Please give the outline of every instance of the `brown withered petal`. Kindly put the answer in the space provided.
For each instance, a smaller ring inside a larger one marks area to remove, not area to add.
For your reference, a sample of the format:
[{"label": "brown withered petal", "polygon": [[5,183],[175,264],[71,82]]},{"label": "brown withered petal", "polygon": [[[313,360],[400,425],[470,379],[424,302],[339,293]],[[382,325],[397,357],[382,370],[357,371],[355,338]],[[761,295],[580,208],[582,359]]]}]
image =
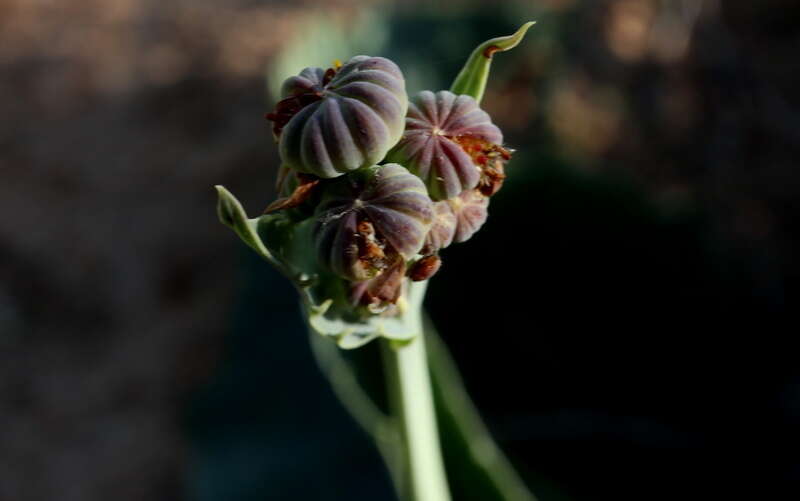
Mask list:
[{"label": "brown withered petal", "polygon": [[380,312],[385,306],[396,303],[402,293],[403,281],[406,271],[406,264],[404,259],[398,257],[384,272],[369,280],[352,285],[351,296],[354,303],[370,307],[374,313]]},{"label": "brown withered petal", "polygon": [[459,195],[447,201],[456,217],[456,226],[453,241],[459,243],[466,241],[476,232],[481,228],[488,216],[488,210],[489,198],[483,195],[478,190],[466,190]]},{"label": "brown withered petal", "polygon": [[439,256],[435,254],[431,255],[425,256],[414,263],[411,267],[408,273],[409,278],[414,281],[422,281],[430,278],[437,273],[441,266],[441,260]]},{"label": "brown withered petal", "polygon": [[279,198],[271,203],[264,211],[264,215],[270,213],[280,210],[294,208],[299,206],[305,202],[313,195],[321,180],[315,176],[307,175],[298,175],[297,185],[293,192],[288,196]]},{"label": "brown withered petal", "polygon": [[442,200],[454,197],[465,190],[475,188],[480,180],[482,167],[489,160],[485,153],[502,144],[503,138],[501,131],[492,122],[488,114],[480,108],[475,98],[465,95],[457,95],[447,91],[422,91],[410,100],[406,121],[406,129],[401,140],[386,156],[389,161],[400,163],[423,179],[433,200]]}]

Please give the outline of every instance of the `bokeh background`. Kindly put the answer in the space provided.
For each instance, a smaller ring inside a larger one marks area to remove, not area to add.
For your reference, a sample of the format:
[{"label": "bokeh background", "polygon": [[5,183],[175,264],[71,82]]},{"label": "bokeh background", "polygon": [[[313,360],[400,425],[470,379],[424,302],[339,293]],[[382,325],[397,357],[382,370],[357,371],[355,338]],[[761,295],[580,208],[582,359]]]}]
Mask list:
[{"label": "bokeh background", "polygon": [[[499,3],[204,0],[0,0],[0,501],[261,500],[265,499],[392,500],[388,477],[369,441],[342,411],[312,359],[293,293],[288,284],[215,220],[213,184],[227,185],[253,214],[272,200],[277,154],[264,116],[282,79],[302,68],[361,53],[393,57],[405,71],[410,91],[446,88],[472,47],[490,37],[511,33],[525,20],[539,20],[520,47],[497,56],[484,104],[516,150],[505,189],[493,201],[488,225],[471,242],[446,251],[442,270],[430,286],[429,312],[456,357],[471,393],[498,441],[541,500],[792,499],[800,498],[800,370],[794,345],[800,272],[800,56],[796,0],[530,0]],[[475,499],[458,490],[456,500]]]}]

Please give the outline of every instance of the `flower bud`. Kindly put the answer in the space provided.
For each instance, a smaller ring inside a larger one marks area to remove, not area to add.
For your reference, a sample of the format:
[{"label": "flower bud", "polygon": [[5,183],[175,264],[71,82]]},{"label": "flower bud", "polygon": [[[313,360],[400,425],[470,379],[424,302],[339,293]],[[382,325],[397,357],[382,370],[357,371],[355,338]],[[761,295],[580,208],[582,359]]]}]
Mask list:
[{"label": "flower bud", "polygon": [[337,275],[352,281],[362,281],[377,276],[399,260],[406,261],[415,256],[422,247],[433,220],[433,205],[421,180],[398,164],[388,164],[355,171],[326,185],[322,200],[315,214],[316,220],[313,232],[317,254],[320,262]]},{"label": "flower bud", "polygon": [[291,169],[325,178],[333,178],[352,170],[373,165],[382,160],[390,148],[395,145],[402,135],[407,107],[404,78],[398,67],[391,61],[382,57],[356,56],[340,67],[324,70],[320,68],[306,68],[298,75],[285,80],[282,89],[282,99],[267,117],[274,122],[273,131],[279,143],[279,151],[284,164]]},{"label": "flower bud", "polygon": [[434,219],[431,228],[427,234],[425,244],[421,252],[426,255],[433,254],[450,245],[454,237],[457,223],[456,217],[448,201],[440,201],[433,204]]},{"label": "flower bud", "polygon": [[[507,161],[511,154],[502,148],[503,137],[499,128],[492,123],[488,114],[479,108],[477,101],[469,95],[456,95],[449,91],[423,91],[411,99],[406,120],[406,129],[400,142],[389,152],[387,159],[404,165],[423,179],[433,200],[442,200],[452,198],[485,182],[486,174],[491,175],[490,171],[496,171],[496,161]],[[502,175],[502,164],[498,167]]]},{"label": "flower bud", "polygon": [[456,224],[453,241],[459,243],[466,241],[481,228],[488,216],[488,210],[489,198],[485,196],[476,190],[468,190],[463,192],[458,196],[447,201],[456,218]]}]

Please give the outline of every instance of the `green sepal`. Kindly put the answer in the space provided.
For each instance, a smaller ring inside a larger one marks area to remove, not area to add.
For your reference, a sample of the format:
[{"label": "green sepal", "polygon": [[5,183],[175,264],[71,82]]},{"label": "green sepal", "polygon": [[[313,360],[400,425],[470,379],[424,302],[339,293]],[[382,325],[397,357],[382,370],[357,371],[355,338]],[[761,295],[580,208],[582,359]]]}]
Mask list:
[{"label": "green sepal", "polygon": [[397,304],[399,312],[396,316],[383,316],[366,313],[362,307],[353,306],[349,299],[347,282],[319,266],[316,260],[311,232],[314,220],[308,219],[298,222],[279,213],[264,215],[257,218],[248,218],[240,202],[223,186],[216,186],[218,197],[217,211],[221,222],[232,229],[254,251],[288,277],[300,294],[305,318],[311,329],[323,336],[333,338],[339,347],[345,349],[357,348],[378,337],[384,337],[394,340],[409,340],[419,334],[416,318],[421,308],[426,282],[407,282],[407,288]]},{"label": "green sepal", "polygon": [[[356,320],[349,320],[339,312],[335,311],[334,299],[329,299],[318,306],[309,308],[306,304],[307,320],[312,329],[321,334],[335,337],[340,348],[347,349],[357,348],[378,337],[383,337],[396,342],[401,342],[411,340],[419,334],[416,319],[421,309],[421,304],[424,297],[427,281],[417,282],[407,281],[407,289],[398,301],[399,313],[395,316],[384,317],[377,315],[369,315]],[[337,280],[342,281],[337,277],[333,277]]]},{"label": "green sepal", "polygon": [[529,28],[536,22],[530,21],[521,26],[513,35],[494,38],[486,41],[476,47],[455,79],[450,89],[454,94],[465,94],[472,97],[480,104],[487,83],[493,52],[506,51],[516,46],[521,42]]}]

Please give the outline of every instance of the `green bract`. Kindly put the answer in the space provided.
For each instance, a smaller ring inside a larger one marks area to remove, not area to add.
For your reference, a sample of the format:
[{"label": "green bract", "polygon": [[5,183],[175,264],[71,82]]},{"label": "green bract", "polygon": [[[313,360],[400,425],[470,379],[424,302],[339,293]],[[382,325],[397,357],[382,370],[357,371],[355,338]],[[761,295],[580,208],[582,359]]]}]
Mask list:
[{"label": "green bract", "polygon": [[509,36],[499,37],[488,40],[474,49],[464,66],[453,82],[450,91],[456,94],[464,94],[471,95],[479,104],[482,99],[488,78],[493,54],[502,51],[506,51],[515,47],[521,42],[529,28],[536,23],[532,21],[524,24],[513,34]]},{"label": "green bract", "polygon": [[284,165],[299,172],[317,175],[322,178],[333,178],[352,170],[373,165],[381,161],[389,149],[396,144],[403,132],[404,118],[408,103],[403,75],[397,66],[389,60],[381,57],[355,56],[339,69],[306,68],[299,75],[287,79],[282,88],[282,99],[269,117],[275,122],[274,132],[279,141],[279,149]]}]

